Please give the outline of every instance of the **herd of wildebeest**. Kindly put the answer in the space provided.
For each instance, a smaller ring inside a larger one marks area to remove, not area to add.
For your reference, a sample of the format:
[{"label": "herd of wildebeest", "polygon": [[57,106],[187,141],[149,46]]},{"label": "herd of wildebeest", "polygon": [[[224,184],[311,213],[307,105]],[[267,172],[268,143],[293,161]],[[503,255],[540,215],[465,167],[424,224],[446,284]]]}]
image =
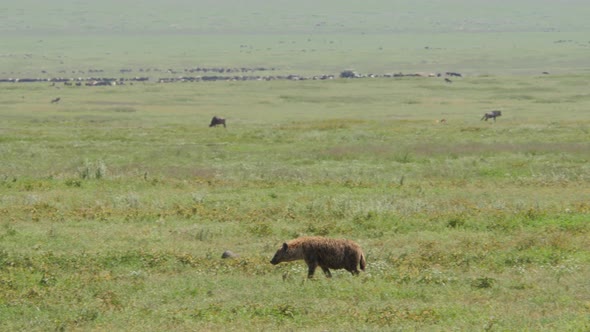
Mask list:
[{"label": "herd of wildebeest", "polygon": [[[436,73],[415,73],[405,74],[400,72],[396,73],[374,74],[361,74],[351,70],[343,70],[339,75],[329,74],[322,74],[307,76],[295,74],[268,74],[266,73],[279,71],[279,69],[262,67],[250,68],[212,68],[197,67],[180,70],[139,69],[140,76],[130,76],[135,72],[131,69],[120,69],[119,71],[124,77],[103,77],[95,75],[105,73],[99,69],[90,69],[86,71],[72,71],[69,78],[66,71],[60,71],[57,76],[49,77],[0,78],[0,83],[26,83],[49,82],[54,85],[60,83],[66,86],[100,86],[123,85],[135,82],[155,82],[159,83],[217,81],[292,80],[329,80],[339,78],[387,78],[410,77],[445,77],[445,82],[451,83],[450,77],[462,77],[461,73],[454,72]],[[149,73],[165,73],[164,77],[151,77]],[[51,75],[46,71],[41,71],[42,77]],[[88,76],[79,76],[83,74],[91,74]],[[265,73],[262,76],[256,73]]]}]

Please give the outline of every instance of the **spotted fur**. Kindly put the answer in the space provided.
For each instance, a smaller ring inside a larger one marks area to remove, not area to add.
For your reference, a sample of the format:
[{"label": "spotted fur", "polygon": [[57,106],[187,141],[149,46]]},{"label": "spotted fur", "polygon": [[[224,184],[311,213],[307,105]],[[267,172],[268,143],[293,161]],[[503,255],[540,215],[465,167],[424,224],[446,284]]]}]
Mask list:
[{"label": "spotted fur", "polygon": [[312,278],[317,267],[320,267],[328,278],[332,277],[329,269],[345,269],[355,275],[360,273],[359,268],[364,271],[366,267],[366,261],[361,248],[358,244],[350,240],[342,239],[334,239],[322,237],[301,237],[284,243],[277,251],[270,262],[271,264],[275,265],[282,262],[286,262],[298,260],[304,260],[308,266],[308,278]]}]

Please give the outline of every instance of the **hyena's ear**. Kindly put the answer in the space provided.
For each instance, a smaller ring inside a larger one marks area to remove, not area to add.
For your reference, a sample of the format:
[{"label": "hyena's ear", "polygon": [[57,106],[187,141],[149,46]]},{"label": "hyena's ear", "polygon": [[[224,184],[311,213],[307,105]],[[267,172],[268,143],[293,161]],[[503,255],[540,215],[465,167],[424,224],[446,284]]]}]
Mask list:
[{"label": "hyena's ear", "polygon": [[288,247],[287,243],[285,243],[287,242],[283,243],[282,249],[283,251],[287,251]]}]

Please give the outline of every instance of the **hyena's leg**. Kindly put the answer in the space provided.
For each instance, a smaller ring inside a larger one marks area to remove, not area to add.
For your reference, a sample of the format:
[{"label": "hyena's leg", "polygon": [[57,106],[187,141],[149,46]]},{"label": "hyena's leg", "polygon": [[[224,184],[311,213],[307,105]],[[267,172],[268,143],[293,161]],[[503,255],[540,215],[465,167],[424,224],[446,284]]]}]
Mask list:
[{"label": "hyena's leg", "polygon": [[313,276],[317,267],[318,263],[316,261],[312,261],[307,263],[308,265],[308,278],[313,278]]}]

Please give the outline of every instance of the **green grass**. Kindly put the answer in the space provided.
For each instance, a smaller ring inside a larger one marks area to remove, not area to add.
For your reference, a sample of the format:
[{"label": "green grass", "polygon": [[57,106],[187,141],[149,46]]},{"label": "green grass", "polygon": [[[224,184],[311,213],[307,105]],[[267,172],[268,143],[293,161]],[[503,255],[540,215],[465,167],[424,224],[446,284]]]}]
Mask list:
[{"label": "green grass", "polygon": [[[466,78],[449,86],[434,78],[284,82],[236,82],[165,84],[148,83],[113,87],[63,87],[59,91],[46,84],[10,84],[0,90],[3,123],[0,129],[0,213],[0,327],[5,330],[266,330],[584,330],[589,328],[589,214],[588,121],[584,115],[589,106],[584,74],[540,77],[498,76]],[[338,270],[331,281],[320,275],[308,282],[303,261],[273,266],[268,262],[279,244],[300,234],[351,238],[360,243],[367,254],[368,270],[357,278]],[[208,122],[214,113],[228,118],[228,128],[207,128]],[[480,121],[482,113],[498,107],[504,111],[496,123]],[[240,254],[237,260],[221,260],[224,249]],[[63,100],[57,105],[48,102],[58,94]]]}]

